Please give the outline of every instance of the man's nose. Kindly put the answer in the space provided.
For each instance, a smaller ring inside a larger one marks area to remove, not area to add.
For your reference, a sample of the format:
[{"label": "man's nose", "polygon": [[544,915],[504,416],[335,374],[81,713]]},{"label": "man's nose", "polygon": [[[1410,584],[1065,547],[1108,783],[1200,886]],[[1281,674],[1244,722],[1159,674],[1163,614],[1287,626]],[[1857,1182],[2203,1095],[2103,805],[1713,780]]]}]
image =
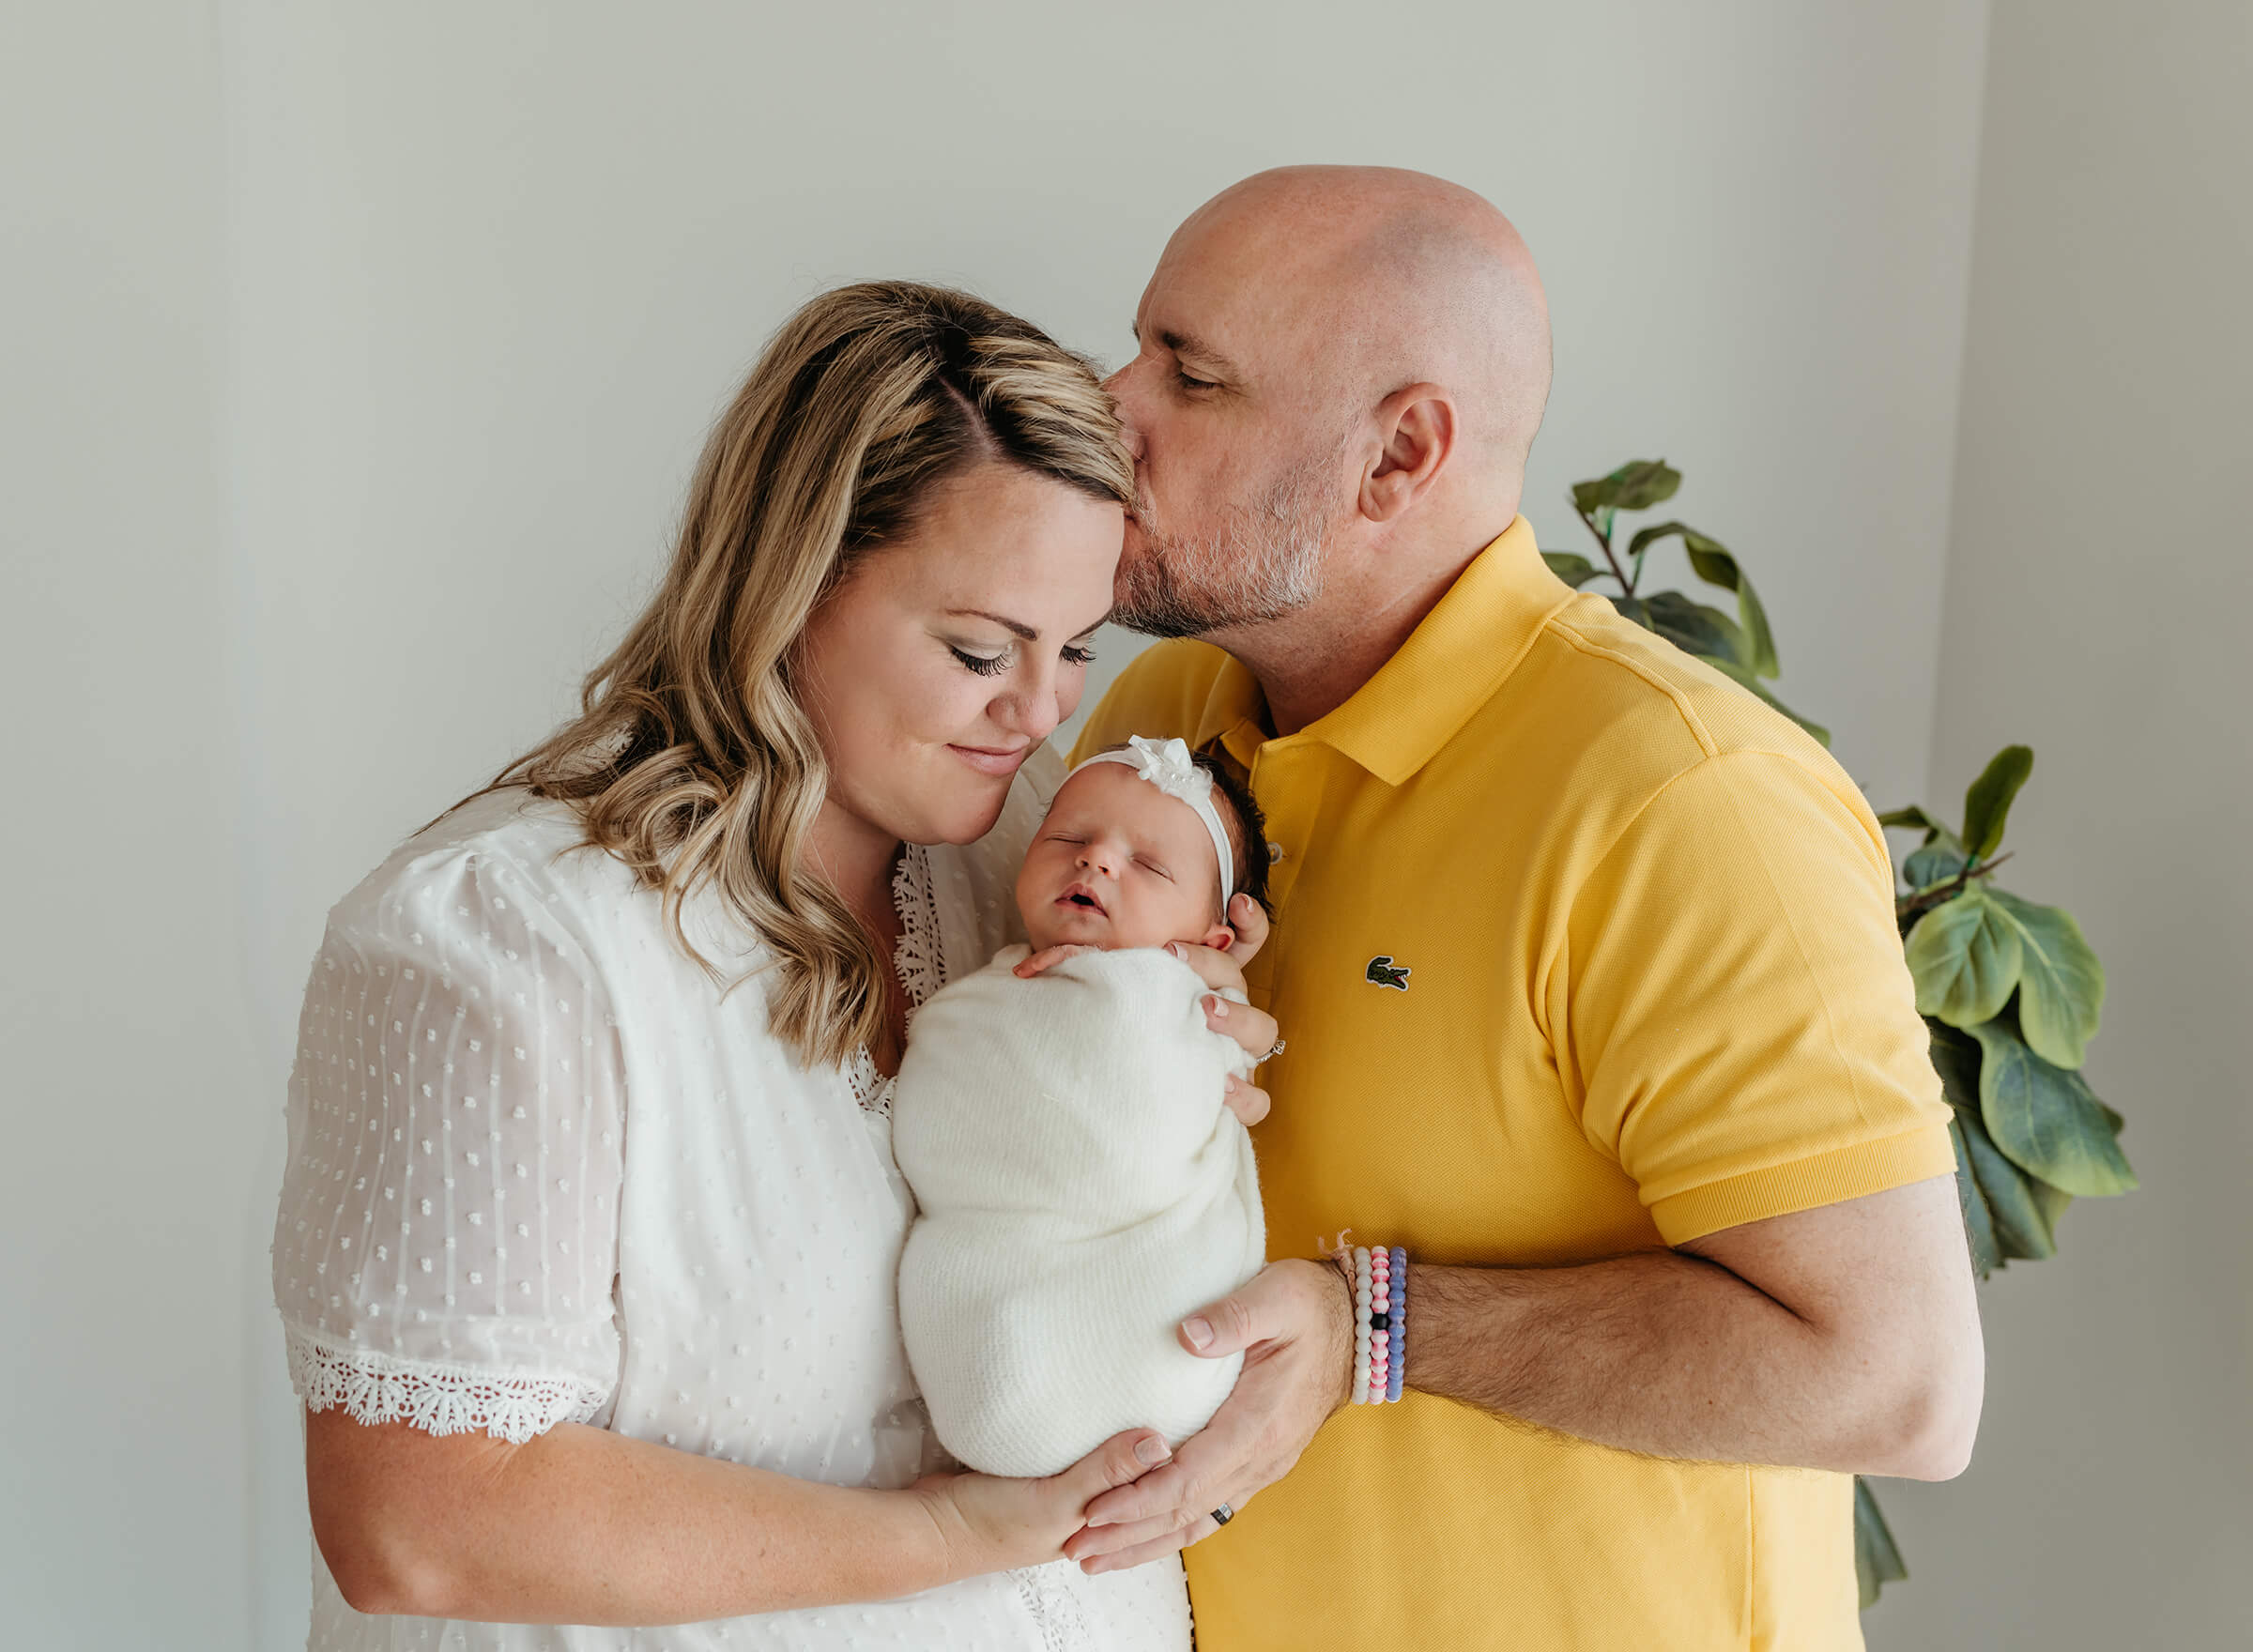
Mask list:
[{"label": "man's nose", "polygon": [[1112,398],[1119,417],[1126,444],[1132,460],[1139,466],[1144,458],[1144,442],[1135,413],[1137,399],[1136,370],[1140,363],[1140,357],[1110,375],[1102,384]]}]

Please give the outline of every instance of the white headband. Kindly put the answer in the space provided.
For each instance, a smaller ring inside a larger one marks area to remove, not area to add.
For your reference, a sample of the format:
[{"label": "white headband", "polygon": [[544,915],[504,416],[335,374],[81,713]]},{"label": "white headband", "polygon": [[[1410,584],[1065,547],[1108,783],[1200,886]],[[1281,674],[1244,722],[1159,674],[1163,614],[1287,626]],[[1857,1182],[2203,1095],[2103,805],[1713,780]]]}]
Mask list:
[{"label": "white headband", "polygon": [[1178,737],[1161,742],[1132,735],[1124,749],[1097,753],[1073,768],[1071,775],[1097,763],[1117,763],[1133,768],[1140,778],[1156,786],[1160,791],[1190,805],[1204,824],[1217,853],[1224,918],[1234,892],[1233,851],[1223,824],[1212,801],[1213,776],[1196,765],[1186,743]]}]

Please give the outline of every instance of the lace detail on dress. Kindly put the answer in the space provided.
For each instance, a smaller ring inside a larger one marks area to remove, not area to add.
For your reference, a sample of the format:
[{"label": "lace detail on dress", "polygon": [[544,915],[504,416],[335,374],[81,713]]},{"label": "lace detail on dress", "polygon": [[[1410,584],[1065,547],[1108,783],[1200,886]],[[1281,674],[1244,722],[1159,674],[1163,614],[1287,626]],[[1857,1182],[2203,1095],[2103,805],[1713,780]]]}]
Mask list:
[{"label": "lace detail on dress", "polygon": [[906,995],[910,1017],[945,984],[945,967],[941,942],[939,915],[928,851],[923,845],[908,844],[893,879],[892,895],[903,927],[894,953],[894,965]]},{"label": "lace detail on dress", "polygon": [[1056,1574],[1059,1568],[1069,1567],[1077,1576],[1077,1566],[1067,1561],[1016,1570],[1007,1574],[1017,1586],[1021,1603],[1040,1634],[1044,1652],[1086,1652],[1096,1646],[1080,1599],[1068,1583]]},{"label": "lace detail on dress", "polygon": [[[906,844],[892,883],[893,901],[902,924],[892,962],[904,990],[911,1024],[915,1012],[945,984],[945,969],[940,936],[938,910],[928,852],[923,845]],[[856,1050],[846,1065],[846,1078],[855,1100],[865,1111],[881,1118],[889,1118],[895,1080],[882,1075],[868,1049]]]},{"label": "lace detail on dress", "polygon": [[285,1335],[292,1384],[310,1412],[341,1408],[357,1422],[372,1425],[401,1420],[431,1434],[442,1436],[482,1430],[493,1437],[522,1445],[561,1422],[588,1420],[601,1410],[607,1394],[575,1376],[500,1373],[473,1368],[406,1359],[364,1350],[337,1348],[291,1326]]}]

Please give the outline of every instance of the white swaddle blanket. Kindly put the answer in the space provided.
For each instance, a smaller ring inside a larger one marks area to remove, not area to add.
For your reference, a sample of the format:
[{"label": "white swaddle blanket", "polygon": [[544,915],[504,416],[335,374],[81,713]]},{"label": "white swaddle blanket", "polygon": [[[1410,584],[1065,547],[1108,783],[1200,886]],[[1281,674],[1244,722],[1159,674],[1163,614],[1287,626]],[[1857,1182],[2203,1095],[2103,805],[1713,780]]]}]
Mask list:
[{"label": "white swaddle blanket", "polygon": [[1264,1262],[1264,1220],[1249,1135],[1222,1103],[1225,1076],[1249,1070],[1242,1048],[1205,1026],[1203,984],[1188,966],[1157,948],[1083,953],[1028,981],[1010,972],[1028,949],[1020,944],[934,996],[917,1014],[894,1097],[894,1153],[921,1206],[902,1256],[898,1303],[906,1348],[940,1440],[965,1466],[1003,1476],[1045,1476],[1062,1470],[1122,1429],[1151,1426],[1177,1444],[1203,1425],[1234,1385],[1242,1358],[1202,1359],[1183,1350],[1174,1333],[1181,1318],[1244,1283]]}]

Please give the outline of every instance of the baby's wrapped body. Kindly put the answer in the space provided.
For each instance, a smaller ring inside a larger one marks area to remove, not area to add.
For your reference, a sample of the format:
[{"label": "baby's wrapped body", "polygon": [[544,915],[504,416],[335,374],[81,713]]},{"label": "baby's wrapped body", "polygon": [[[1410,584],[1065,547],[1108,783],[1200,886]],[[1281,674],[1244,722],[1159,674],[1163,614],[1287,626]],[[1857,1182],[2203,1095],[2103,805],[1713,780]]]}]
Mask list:
[{"label": "baby's wrapped body", "polygon": [[940,1439],[965,1466],[1003,1476],[1045,1476],[1064,1469],[1121,1429],[1152,1426],[1176,1444],[1203,1426],[1235,1384],[1241,1356],[1207,1360],[1187,1353],[1174,1334],[1182,1317],[1243,1284],[1264,1262],[1264,1224],[1250,1138],[1222,1102],[1226,1077],[1249,1067],[1239,1047],[1207,1029],[1198,976],[1161,949],[1084,952],[1027,981],[1011,972],[1028,950],[1019,945],[934,997],[918,1014],[894,1096],[894,1150],[922,1208],[903,1252],[898,1302],[906,1347]]}]

